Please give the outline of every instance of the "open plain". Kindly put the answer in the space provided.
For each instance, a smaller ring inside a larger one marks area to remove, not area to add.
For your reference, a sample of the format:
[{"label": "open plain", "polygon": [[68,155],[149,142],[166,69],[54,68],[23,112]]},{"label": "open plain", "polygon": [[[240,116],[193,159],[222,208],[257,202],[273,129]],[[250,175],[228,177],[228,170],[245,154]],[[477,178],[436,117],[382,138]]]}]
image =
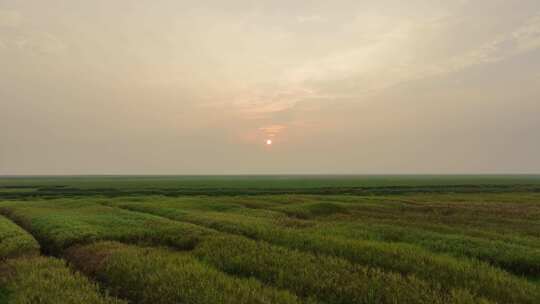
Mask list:
[{"label": "open plain", "polygon": [[540,303],[540,177],[534,176],[219,176],[89,177],[7,177],[0,179],[0,302],[11,303],[463,303]]}]

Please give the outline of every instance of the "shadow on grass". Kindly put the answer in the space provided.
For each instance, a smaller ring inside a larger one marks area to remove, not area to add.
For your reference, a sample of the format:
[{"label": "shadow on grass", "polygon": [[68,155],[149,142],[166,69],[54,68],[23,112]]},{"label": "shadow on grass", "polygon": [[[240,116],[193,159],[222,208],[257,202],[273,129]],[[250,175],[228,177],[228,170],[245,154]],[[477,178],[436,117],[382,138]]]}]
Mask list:
[{"label": "shadow on grass", "polygon": [[8,302],[8,296],[7,291],[6,291],[2,289],[0,289],[0,304],[7,304]]}]

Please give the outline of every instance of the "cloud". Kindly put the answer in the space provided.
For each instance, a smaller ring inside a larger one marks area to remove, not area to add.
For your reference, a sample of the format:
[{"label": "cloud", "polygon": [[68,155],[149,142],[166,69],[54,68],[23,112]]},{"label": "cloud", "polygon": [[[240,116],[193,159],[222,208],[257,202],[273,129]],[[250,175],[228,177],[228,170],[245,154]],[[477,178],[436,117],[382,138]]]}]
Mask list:
[{"label": "cloud", "polygon": [[20,56],[29,55],[35,56],[38,55],[51,55],[63,53],[67,48],[67,44],[56,36],[48,32],[26,31],[18,30],[14,32],[7,34],[3,37],[0,37],[0,50],[11,50]]},{"label": "cloud", "polygon": [[431,66],[418,75],[421,78],[455,72],[477,65],[484,64],[489,64],[496,63],[515,56],[540,48],[540,15],[535,15],[527,20],[518,28],[497,37],[490,42],[484,44],[464,54],[453,57],[446,61],[440,64]]},{"label": "cloud", "polygon": [[31,28],[21,27],[22,21],[22,14],[15,10],[0,10],[0,29],[5,28],[0,34],[0,49],[8,50],[10,49],[36,55],[37,54],[54,54],[59,53],[66,49],[66,44],[55,35],[49,32],[40,30],[37,28]]},{"label": "cloud", "polygon": [[17,49],[30,52],[34,54],[55,54],[60,53],[66,49],[67,45],[57,37],[51,33],[43,32],[33,32],[31,33],[24,34],[18,37],[14,40],[14,44]]},{"label": "cloud", "polygon": [[300,16],[297,16],[296,19],[298,23],[310,23],[319,22],[326,21],[324,20],[326,19],[319,15],[304,15]]},{"label": "cloud", "polygon": [[269,137],[274,137],[278,135],[280,133],[287,129],[287,127],[286,125],[274,124],[275,125],[271,125],[259,128],[260,132],[261,131]]},{"label": "cloud", "polygon": [[[425,17],[405,18],[389,16],[380,16],[372,12],[354,18],[343,25],[343,31],[334,33],[345,44],[334,46],[328,43],[320,48],[326,48],[326,52],[307,52],[305,57],[287,66],[271,85],[252,83],[243,90],[235,91],[225,103],[243,119],[258,121],[260,126],[258,130],[270,134],[293,131],[293,124],[305,119],[307,105],[317,106],[345,100],[359,100],[370,94],[380,92],[401,84],[455,73],[478,65],[493,64],[538,48],[540,47],[540,15],[533,15],[497,33],[486,31],[468,36],[466,29],[470,27],[471,20],[462,21],[452,12],[441,11],[440,14]],[[317,15],[296,17],[299,23],[320,21]],[[284,127],[277,132],[271,131],[273,125]],[[298,103],[302,103],[302,109],[298,108]]]},{"label": "cloud", "polygon": [[252,119],[259,119],[268,117],[274,113],[285,111],[294,107],[297,102],[308,99],[317,97],[315,91],[300,86],[292,87],[294,86],[287,87],[284,85],[274,87],[267,87],[259,88],[239,94],[240,96],[235,99],[232,105],[241,112],[245,118]]},{"label": "cloud", "polygon": [[540,48],[540,13],[534,17],[528,20],[524,26],[517,30],[512,34],[512,39],[515,43],[519,52],[524,52]]},{"label": "cloud", "polygon": [[13,10],[0,10],[0,27],[16,28],[17,27],[21,24],[22,18],[21,14],[17,11]]},{"label": "cloud", "polygon": [[[447,18],[435,21],[431,20],[412,22],[408,20],[397,22],[385,31],[377,28],[378,34],[366,44],[346,50],[341,50],[324,57],[312,61],[289,70],[285,77],[290,84],[303,85],[313,91],[317,87],[323,87],[328,83],[339,87],[340,83],[345,84],[356,83],[355,92],[360,95],[386,89],[404,83],[457,72],[478,65],[495,63],[540,48],[540,15],[534,15],[526,20],[519,26],[476,46],[451,51],[442,56],[431,59],[424,58],[424,53],[430,56],[430,49],[437,46],[437,40],[429,40],[448,32],[453,23]],[[426,41],[430,41],[425,49],[418,49],[420,45],[426,45]],[[327,94],[328,99],[332,99],[332,94]],[[336,99],[344,97],[335,95]]]}]

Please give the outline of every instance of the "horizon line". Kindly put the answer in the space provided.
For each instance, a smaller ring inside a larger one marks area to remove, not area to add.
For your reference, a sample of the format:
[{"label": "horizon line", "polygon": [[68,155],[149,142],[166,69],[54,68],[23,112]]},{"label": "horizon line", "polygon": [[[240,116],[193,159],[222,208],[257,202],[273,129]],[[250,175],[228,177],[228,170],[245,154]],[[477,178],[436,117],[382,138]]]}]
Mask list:
[{"label": "horizon line", "polygon": [[540,177],[540,173],[516,173],[511,173],[260,173],[216,174],[195,174],[121,174],[68,174],[0,174],[0,178],[23,177],[235,177],[266,176],[270,177],[275,176],[359,176],[357,177],[366,176],[366,177],[373,176],[473,176],[536,176]]}]

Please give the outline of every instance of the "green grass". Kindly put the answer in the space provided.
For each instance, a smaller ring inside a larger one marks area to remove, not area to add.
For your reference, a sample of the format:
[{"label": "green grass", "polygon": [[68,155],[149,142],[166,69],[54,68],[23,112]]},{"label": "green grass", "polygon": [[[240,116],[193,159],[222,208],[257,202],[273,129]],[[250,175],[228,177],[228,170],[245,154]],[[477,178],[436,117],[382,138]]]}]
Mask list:
[{"label": "green grass", "polygon": [[8,295],[7,291],[4,290],[0,288],[0,304],[7,304],[8,302]]},{"label": "green grass", "polygon": [[393,243],[402,243],[413,244],[434,252],[450,254],[457,257],[469,257],[484,261],[518,275],[534,276],[540,273],[540,248],[511,243],[500,240],[488,240],[481,238],[468,236],[457,233],[441,233],[415,228],[405,228],[390,224],[362,223],[342,223],[340,224],[330,224],[319,227],[314,233],[327,237],[342,237],[349,240],[362,239]]},{"label": "green grass", "polygon": [[412,276],[402,276],[398,274],[385,272],[378,269],[364,267],[352,264],[345,260],[333,257],[310,254],[271,245],[264,242],[257,242],[238,237],[221,236],[209,238],[201,243],[195,250],[194,254],[203,260],[228,273],[243,276],[253,276],[268,284],[281,288],[286,288],[304,297],[313,296],[326,303],[489,303],[484,299],[476,298],[466,290],[437,288]]},{"label": "green grass", "polygon": [[[527,235],[540,231],[540,227],[535,219],[540,218],[540,205],[533,200],[540,201],[540,196],[530,196],[531,202],[491,202],[487,204],[483,202],[451,203],[427,203],[420,205],[408,205],[390,200],[378,200],[347,197],[306,197],[294,196],[295,201],[290,201],[289,197],[225,198],[200,199],[196,198],[179,199],[153,198],[145,201],[131,202],[117,199],[115,205],[131,209],[149,212],[176,219],[189,221],[236,233],[242,233],[257,239],[265,230],[276,230],[275,222],[230,215],[221,213],[216,214],[208,213],[215,211],[227,211],[253,216],[260,215],[277,218],[284,224],[301,225],[310,225],[315,221],[299,221],[295,219],[317,219],[317,226],[308,233],[324,236],[337,236],[352,239],[362,239],[395,243],[407,243],[419,246],[434,252],[447,253],[459,257],[463,256],[482,260],[519,275],[535,276],[540,273],[540,241]],[[481,230],[491,221],[499,223],[499,227]],[[465,223],[468,228],[456,229],[459,222]],[[500,196],[494,199],[510,200],[510,196]],[[447,225],[440,225],[443,221],[455,223],[451,227]],[[285,218],[272,211],[282,212],[290,218]],[[202,214],[192,214],[192,211],[209,211]],[[414,223],[422,223],[421,227],[410,227]],[[257,208],[257,213],[242,207]],[[527,220],[523,215],[525,211],[531,219]],[[261,210],[268,208],[269,212],[265,213]],[[505,210],[509,210],[516,214],[510,214]],[[506,221],[510,225],[500,225]],[[499,229],[503,233],[495,233]],[[523,235],[515,234],[521,231]],[[519,199],[518,195],[512,199]],[[479,226],[472,229],[473,225]]]},{"label": "green grass", "polygon": [[8,219],[0,215],[0,261],[6,259],[26,255],[32,255],[39,254],[40,247],[36,240],[31,235]]},{"label": "green grass", "polygon": [[202,236],[213,231],[190,224],[177,222],[160,217],[113,208],[82,200],[59,200],[57,201],[13,202],[0,204],[0,211],[16,221],[33,234],[47,252],[57,255],[64,249],[75,244],[90,243],[99,240],[116,240],[128,242],[154,244],[171,246],[182,249],[192,248]]},{"label": "green grass", "polygon": [[33,258],[23,258],[10,260],[0,265],[0,287],[4,292],[4,299],[8,299],[8,303],[19,304],[56,304],[60,303],[67,304],[78,304],[82,303],[95,304],[121,304],[125,302],[117,300],[101,294],[97,286],[78,273],[73,273],[66,265],[63,261],[51,258],[35,257]]},{"label": "green grass", "polygon": [[[13,262],[10,258],[41,253],[71,261],[70,265],[98,284],[89,283],[99,298],[108,292],[131,303],[458,303],[540,303],[540,176],[288,176],[182,177],[164,176],[160,177],[122,177],[0,178],[0,224],[0,251],[4,256],[0,269]],[[43,277],[76,277],[88,283],[88,279],[66,267],[60,259],[35,258],[44,270]],[[26,291],[7,284],[14,279],[13,271],[2,271],[0,278],[0,300],[22,298]],[[42,272],[20,271],[21,281]],[[48,267],[51,260],[64,266]],[[37,285],[37,293],[48,294]]]},{"label": "green grass", "polygon": [[0,186],[6,187],[57,186],[62,186],[86,188],[126,188],[130,189],[143,187],[148,188],[174,188],[178,187],[191,188],[238,188],[243,190],[251,188],[286,188],[295,189],[307,187],[315,188],[326,187],[354,187],[358,186],[371,187],[432,185],[437,186],[460,185],[484,185],[488,184],[499,185],[540,184],[540,175],[265,175],[238,175],[206,176],[80,176],[4,177],[0,177]]},{"label": "green grass", "polygon": [[422,192],[445,193],[501,192],[540,191],[540,175],[334,175],[307,176],[297,175],[275,175],[273,176],[75,176],[53,177],[0,177],[0,188],[9,191],[0,191],[0,198],[13,199],[32,199],[36,197],[57,197],[93,196],[158,195],[180,196],[185,195],[233,195],[286,194],[343,194],[347,193],[366,194],[415,193]]},{"label": "green grass", "polygon": [[185,221],[229,233],[241,235],[257,240],[261,240],[289,248],[343,258],[356,264],[375,267],[398,273],[414,275],[428,282],[433,286],[440,284],[455,288],[467,288],[477,294],[491,299],[533,303],[540,293],[531,283],[474,259],[456,258],[445,254],[435,253],[410,244],[385,242],[366,239],[346,239],[313,233],[308,223],[290,225],[292,221],[282,221],[283,217],[273,212],[268,213],[269,218],[262,217],[259,209],[242,210],[237,208],[230,208],[228,212],[193,211],[193,199],[186,200],[165,200],[165,202],[118,202],[117,206],[143,212],[148,212],[181,221]]},{"label": "green grass", "polygon": [[66,254],[67,259],[85,272],[110,288],[114,294],[118,295],[135,303],[173,303],[214,304],[227,303],[233,304],[280,303],[300,303],[296,296],[290,293],[265,286],[253,279],[241,279],[227,275],[201,262],[188,253],[179,253],[163,249],[143,248],[108,242],[72,248]]}]

